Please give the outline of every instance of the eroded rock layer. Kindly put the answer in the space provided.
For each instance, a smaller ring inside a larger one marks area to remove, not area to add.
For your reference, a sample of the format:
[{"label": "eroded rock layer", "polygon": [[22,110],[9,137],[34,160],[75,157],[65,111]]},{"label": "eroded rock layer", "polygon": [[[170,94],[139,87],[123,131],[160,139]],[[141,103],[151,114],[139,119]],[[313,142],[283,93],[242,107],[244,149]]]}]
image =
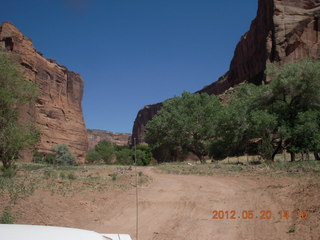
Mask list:
[{"label": "eroded rock layer", "polygon": [[23,118],[32,120],[36,122],[41,131],[40,141],[37,148],[41,152],[50,152],[51,147],[57,144],[67,144],[79,163],[84,161],[88,146],[86,127],[83,118],[81,105],[84,85],[84,82],[80,75],[70,71],[65,67],[60,65],[51,59],[44,58],[41,53],[36,51],[31,40],[20,32],[13,24],[6,22],[0,28],[0,49],[6,49],[22,66],[23,72],[27,80],[34,82],[40,87],[41,93],[35,106],[31,106],[22,113]]},{"label": "eroded rock layer", "polygon": [[[281,63],[295,60],[306,57],[319,58],[320,54],[319,34],[320,30],[320,0],[259,0],[257,15],[255,19],[253,20],[249,31],[243,35],[236,47],[233,58],[230,65],[229,71],[215,82],[199,91],[217,95],[223,94],[227,90],[245,81],[260,84],[264,81],[266,81],[264,73],[267,63],[277,62]],[[161,104],[155,104],[146,107],[139,111],[133,127],[133,134],[132,139],[136,138],[141,143],[145,132],[145,125],[156,113],[161,108]]]},{"label": "eroded rock layer", "polygon": [[95,130],[87,129],[88,139],[89,149],[93,149],[99,142],[104,140],[107,141],[111,142],[119,146],[128,146],[130,142],[131,138],[131,134],[123,133],[117,133],[101,130]]}]

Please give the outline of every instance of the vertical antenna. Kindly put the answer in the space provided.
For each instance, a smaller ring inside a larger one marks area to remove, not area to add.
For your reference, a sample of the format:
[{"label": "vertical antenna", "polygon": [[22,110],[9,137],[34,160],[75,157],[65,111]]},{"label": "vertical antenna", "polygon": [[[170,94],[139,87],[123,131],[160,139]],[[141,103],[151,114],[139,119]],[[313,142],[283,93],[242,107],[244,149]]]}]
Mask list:
[{"label": "vertical antenna", "polygon": [[139,208],[138,210],[138,179],[137,168],[137,164],[136,147],[136,138],[134,138],[134,148],[135,152],[134,150],[135,167],[136,183],[136,240],[138,240],[138,212]]}]

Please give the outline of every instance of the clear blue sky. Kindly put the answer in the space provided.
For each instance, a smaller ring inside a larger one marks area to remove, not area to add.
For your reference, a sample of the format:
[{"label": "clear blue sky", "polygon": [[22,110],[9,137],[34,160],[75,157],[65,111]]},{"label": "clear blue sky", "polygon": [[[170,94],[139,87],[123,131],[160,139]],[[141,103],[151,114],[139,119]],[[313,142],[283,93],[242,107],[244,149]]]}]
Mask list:
[{"label": "clear blue sky", "polygon": [[53,58],[73,71],[81,74],[85,81],[85,87],[83,103],[84,116],[87,128],[107,130],[117,132],[131,132],[134,120],[138,111],[145,105],[159,102],[176,95],[180,95],[182,91],[194,92],[215,81],[227,71],[236,45],[242,34],[249,30],[250,24],[256,14],[258,0],[232,0],[226,1],[202,0],[27,0],[1,1],[0,22],[11,21],[27,36],[31,38],[37,50],[41,51],[45,57]]}]

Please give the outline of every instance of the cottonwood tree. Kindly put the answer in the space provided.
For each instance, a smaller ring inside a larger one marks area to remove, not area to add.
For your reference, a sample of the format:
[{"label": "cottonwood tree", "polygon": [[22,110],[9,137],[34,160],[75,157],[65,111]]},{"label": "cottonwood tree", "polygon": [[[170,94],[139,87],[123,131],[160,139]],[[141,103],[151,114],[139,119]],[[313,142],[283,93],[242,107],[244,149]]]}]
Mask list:
[{"label": "cottonwood tree", "polygon": [[25,80],[20,70],[20,66],[10,59],[3,51],[0,55],[0,158],[4,168],[9,168],[14,166],[14,162],[19,158],[19,153],[23,150],[36,144],[38,140],[39,131],[36,128],[34,124],[30,123],[24,124],[18,121],[19,116],[19,112],[18,108],[23,105],[32,105],[39,93],[39,89],[32,83]]},{"label": "cottonwood tree", "polygon": [[192,94],[185,92],[183,92],[181,97],[175,97],[164,102],[163,106],[153,119],[149,121],[146,127],[147,131],[146,136],[147,141],[152,143],[155,148],[160,148],[164,146],[168,146],[172,149],[170,150],[191,152],[195,154],[203,164],[205,162],[204,158],[208,153],[208,147],[214,135],[214,127],[215,115],[221,110],[221,106],[216,96],[211,96],[205,93],[199,94]]},{"label": "cottonwood tree", "polygon": [[269,113],[276,115],[277,119],[277,135],[282,143],[282,147],[288,150],[291,155],[291,161],[295,161],[295,153],[305,150],[307,151],[311,150],[315,151],[318,147],[318,127],[319,123],[316,116],[320,110],[320,61],[309,59],[305,59],[294,62],[279,65],[273,64],[268,66],[266,73],[273,81],[268,85],[267,94],[262,95],[261,98],[263,104]]}]

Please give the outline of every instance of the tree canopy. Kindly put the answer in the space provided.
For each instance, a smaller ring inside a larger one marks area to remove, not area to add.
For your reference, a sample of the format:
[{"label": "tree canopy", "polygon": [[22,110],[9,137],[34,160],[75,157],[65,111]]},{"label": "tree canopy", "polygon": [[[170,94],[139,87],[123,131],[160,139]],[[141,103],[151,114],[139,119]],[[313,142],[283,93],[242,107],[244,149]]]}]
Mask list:
[{"label": "tree canopy", "polygon": [[164,146],[170,146],[170,148],[176,151],[186,151],[194,153],[198,157],[200,161],[203,161],[203,157],[208,154],[208,148],[210,141],[214,135],[214,123],[216,120],[215,116],[220,111],[221,106],[216,96],[211,96],[205,93],[199,94],[192,94],[184,92],[181,97],[175,97],[164,102],[163,107],[151,121],[149,121],[146,127],[147,130],[146,139],[150,142],[157,148]]},{"label": "tree canopy", "polygon": [[204,94],[197,94],[183,93],[181,97],[176,97],[164,102],[164,106],[148,124],[146,138],[156,149],[169,152],[176,151],[184,151],[193,152],[202,161],[207,154],[216,159],[222,159],[228,156],[233,156],[251,152],[260,154],[265,160],[274,160],[275,155],[282,150],[288,151],[294,161],[294,154],[300,152],[320,152],[320,62],[312,59],[305,59],[283,64],[271,64],[267,66],[266,75],[270,83],[259,86],[246,83],[236,87],[233,92],[231,101],[220,104],[217,97]]},{"label": "tree canopy", "polygon": [[19,117],[19,108],[23,105],[30,105],[34,103],[36,98],[39,94],[39,90],[35,84],[25,80],[20,70],[20,66],[12,60],[10,58],[7,54],[0,52],[0,158],[5,169],[13,166],[15,160],[19,159],[19,154],[22,150],[34,145],[38,140],[38,136],[39,132],[33,123],[22,123],[18,121]]}]

